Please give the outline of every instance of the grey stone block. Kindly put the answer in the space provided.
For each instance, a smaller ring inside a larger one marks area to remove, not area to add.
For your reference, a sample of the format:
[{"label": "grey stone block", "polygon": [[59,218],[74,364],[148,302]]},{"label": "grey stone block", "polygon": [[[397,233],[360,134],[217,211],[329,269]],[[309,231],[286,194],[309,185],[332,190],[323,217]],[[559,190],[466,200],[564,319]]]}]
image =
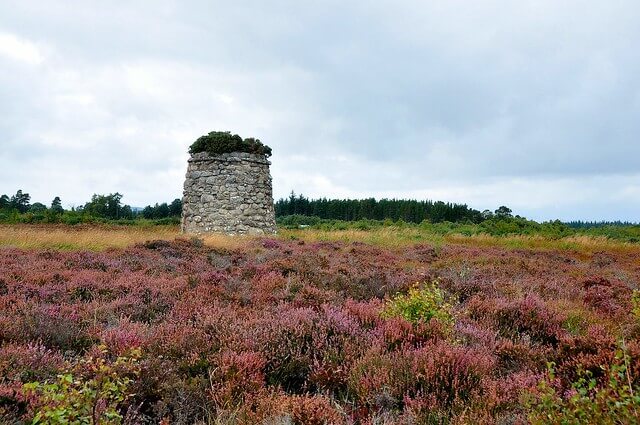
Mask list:
[{"label": "grey stone block", "polygon": [[184,185],[182,227],[184,233],[195,233],[222,232],[230,234],[254,234],[275,233],[276,229],[269,163],[263,156],[246,153],[234,153],[211,156],[205,153],[199,153],[191,156],[188,163],[188,168]]}]

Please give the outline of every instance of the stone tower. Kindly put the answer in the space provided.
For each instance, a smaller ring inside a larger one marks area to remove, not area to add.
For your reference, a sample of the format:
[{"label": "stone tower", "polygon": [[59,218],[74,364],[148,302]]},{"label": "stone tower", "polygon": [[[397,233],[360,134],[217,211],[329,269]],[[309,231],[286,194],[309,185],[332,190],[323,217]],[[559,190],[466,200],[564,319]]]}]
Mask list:
[{"label": "stone tower", "polygon": [[254,234],[275,233],[276,229],[271,178],[269,169],[270,163],[264,155],[241,152],[214,154],[201,152],[192,154],[189,160],[184,187],[181,230],[186,233],[200,233],[217,232],[229,234]]}]

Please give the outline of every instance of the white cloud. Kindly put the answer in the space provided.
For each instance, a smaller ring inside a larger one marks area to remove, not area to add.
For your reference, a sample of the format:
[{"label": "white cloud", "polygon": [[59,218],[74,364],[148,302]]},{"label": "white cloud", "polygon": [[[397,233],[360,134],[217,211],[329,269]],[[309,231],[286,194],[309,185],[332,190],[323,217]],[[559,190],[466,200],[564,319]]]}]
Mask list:
[{"label": "white cloud", "polygon": [[216,98],[223,103],[228,105],[233,103],[234,102],[234,98],[231,96],[223,94],[219,94],[221,95],[217,95]]},{"label": "white cloud", "polygon": [[12,60],[34,65],[40,65],[44,60],[44,56],[40,48],[34,43],[28,40],[20,38],[13,34],[7,33],[0,33],[0,55]]}]

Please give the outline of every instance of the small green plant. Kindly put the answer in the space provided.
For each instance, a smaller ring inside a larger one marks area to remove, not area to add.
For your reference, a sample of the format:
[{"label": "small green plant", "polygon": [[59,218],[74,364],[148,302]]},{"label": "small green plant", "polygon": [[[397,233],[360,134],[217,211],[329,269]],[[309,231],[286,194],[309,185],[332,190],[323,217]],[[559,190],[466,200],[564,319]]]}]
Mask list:
[{"label": "small green plant", "polygon": [[586,319],[585,319],[580,312],[570,312],[565,319],[562,324],[563,328],[568,331],[572,335],[583,335],[587,327],[588,323]]},{"label": "small green plant", "polygon": [[56,424],[75,425],[94,424],[113,425],[122,423],[123,417],[121,413],[124,402],[133,395],[128,392],[130,385],[138,372],[137,362],[140,356],[140,350],[134,349],[127,356],[118,357],[112,364],[106,361],[106,349],[101,347],[102,352],[105,356],[91,357],[80,362],[74,370],[58,375],[56,380],[51,382],[31,382],[23,385],[23,389],[26,396],[35,402],[35,414],[32,420],[32,425],[41,424]]},{"label": "small green plant", "polygon": [[623,424],[640,423],[640,388],[632,384],[629,358],[623,342],[617,351],[613,364],[602,368],[608,375],[608,379],[604,382],[598,382],[590,371],[579,370],[577,380],[572,383],[571,390],[562,396],[552,384],[556,381],[555,366],[553,362],[549,363],[547,377],[538,384],[538,390],[535,394],[529,393],[524,396],[525,406],[529,411],[529,419],[532,424],[559,424],[566,425],[591,423],[606,424]]},{"label": "small green plant", "polygon": [[434,318],[445,324],[453,324],[453,317],[451,313],[451,305],[446,301],[444,292],[437,285],[437,281],[421,286],[418,283],[409,289],[408,294],[399,294],[387,301],[386,305],[382,312],[382,317],[386,318],[395,317],[401,317],[412,323],[427,322]]},{"label": "small green plant", "polygon": [[636,320],[640,321],[640,290],[635,290],[633,291],[632,300],[632,313],[636,319]]}]

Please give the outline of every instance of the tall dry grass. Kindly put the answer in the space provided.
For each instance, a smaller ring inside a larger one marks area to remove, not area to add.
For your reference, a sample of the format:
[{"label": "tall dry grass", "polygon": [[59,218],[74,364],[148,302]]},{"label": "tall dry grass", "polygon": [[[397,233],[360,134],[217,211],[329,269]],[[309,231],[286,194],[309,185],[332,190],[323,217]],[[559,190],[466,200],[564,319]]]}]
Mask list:
[{"label": "tall dry grass", "polygon": [[[385,227],[372,230],[351,230],[281,229],[277,237],[283,239],[296,239],[308,242],[328,241],[341,242],[360,242],[394,249],[399,249],[419,243],[426,243],[436,246],[450,244],[517,249],[546,250],[571,250],[586,254],[602,251],[626,253],[640,253],[640,245],[616,241],[602,237],[576,236],[558,239],[524,235],[505,236],[448,234],[444,235],[415,227]],[[91,250],[100,251],[112,248],[122,248],[150,240],[172,240],[179,237],[190,237],[181,234],[177,226],[107,226],[85,225],[72,226],[60,225],[0,225],[0,247],[14,247],[26,249],[40,248],[66,250]],[[216,247],[237,248],[246,244],[252,237],[229,236],[220,234],[197,236],[208,246]]]},{"label": "tall dry grass", "polygon": [[123,248],[141,242],[154,239],[162,239],[171,240],[180,235],[177,228],[173,226],[140,227],[136,226],[95,226],[81,225],[77,226],[55,225],[0,225],[0,246],[7,246],[27,249],[36,248],[47,248],[65,250],[87,249],[100,251],[110,248]]},{"label": "tall dry grass", "polygon": [[319,230],[315,229],[281,230],[278,237],[289,239],[299,239],[307,242],[330,241],[353,242],[360,242],[392,248],[400,248],[420,243],[426,243],[438,246],[449,244],[456,244],[472,246],[495,247],[514,249],[576,251],[587,254],[602,251],[628,253],[633,252],[640,253],[640,244],[627,243],[603,237],[583,236],[575,236],[557,239],[548,238],[536,235],[526,235],[492,236],[487,234],[467,235],[453,233],[444,235],[415,227],[385,227],[380,229],[370,230]]},{"label": "tall dry grass", "polygon": [[[184,237],[176,226],[107,226],[85,225],[72,226],[60,225],[0,225],[0,247],[13,247],[25,249],[91,250],[96,251],[101,251],[111,248],[123,248],[150,240],[173,240],[179,237]],[[244,244],[248,238],[242,237],[234,237],[217,234],[213,234],[200,237],[207,246],[218,247],[235,248]]]}]

